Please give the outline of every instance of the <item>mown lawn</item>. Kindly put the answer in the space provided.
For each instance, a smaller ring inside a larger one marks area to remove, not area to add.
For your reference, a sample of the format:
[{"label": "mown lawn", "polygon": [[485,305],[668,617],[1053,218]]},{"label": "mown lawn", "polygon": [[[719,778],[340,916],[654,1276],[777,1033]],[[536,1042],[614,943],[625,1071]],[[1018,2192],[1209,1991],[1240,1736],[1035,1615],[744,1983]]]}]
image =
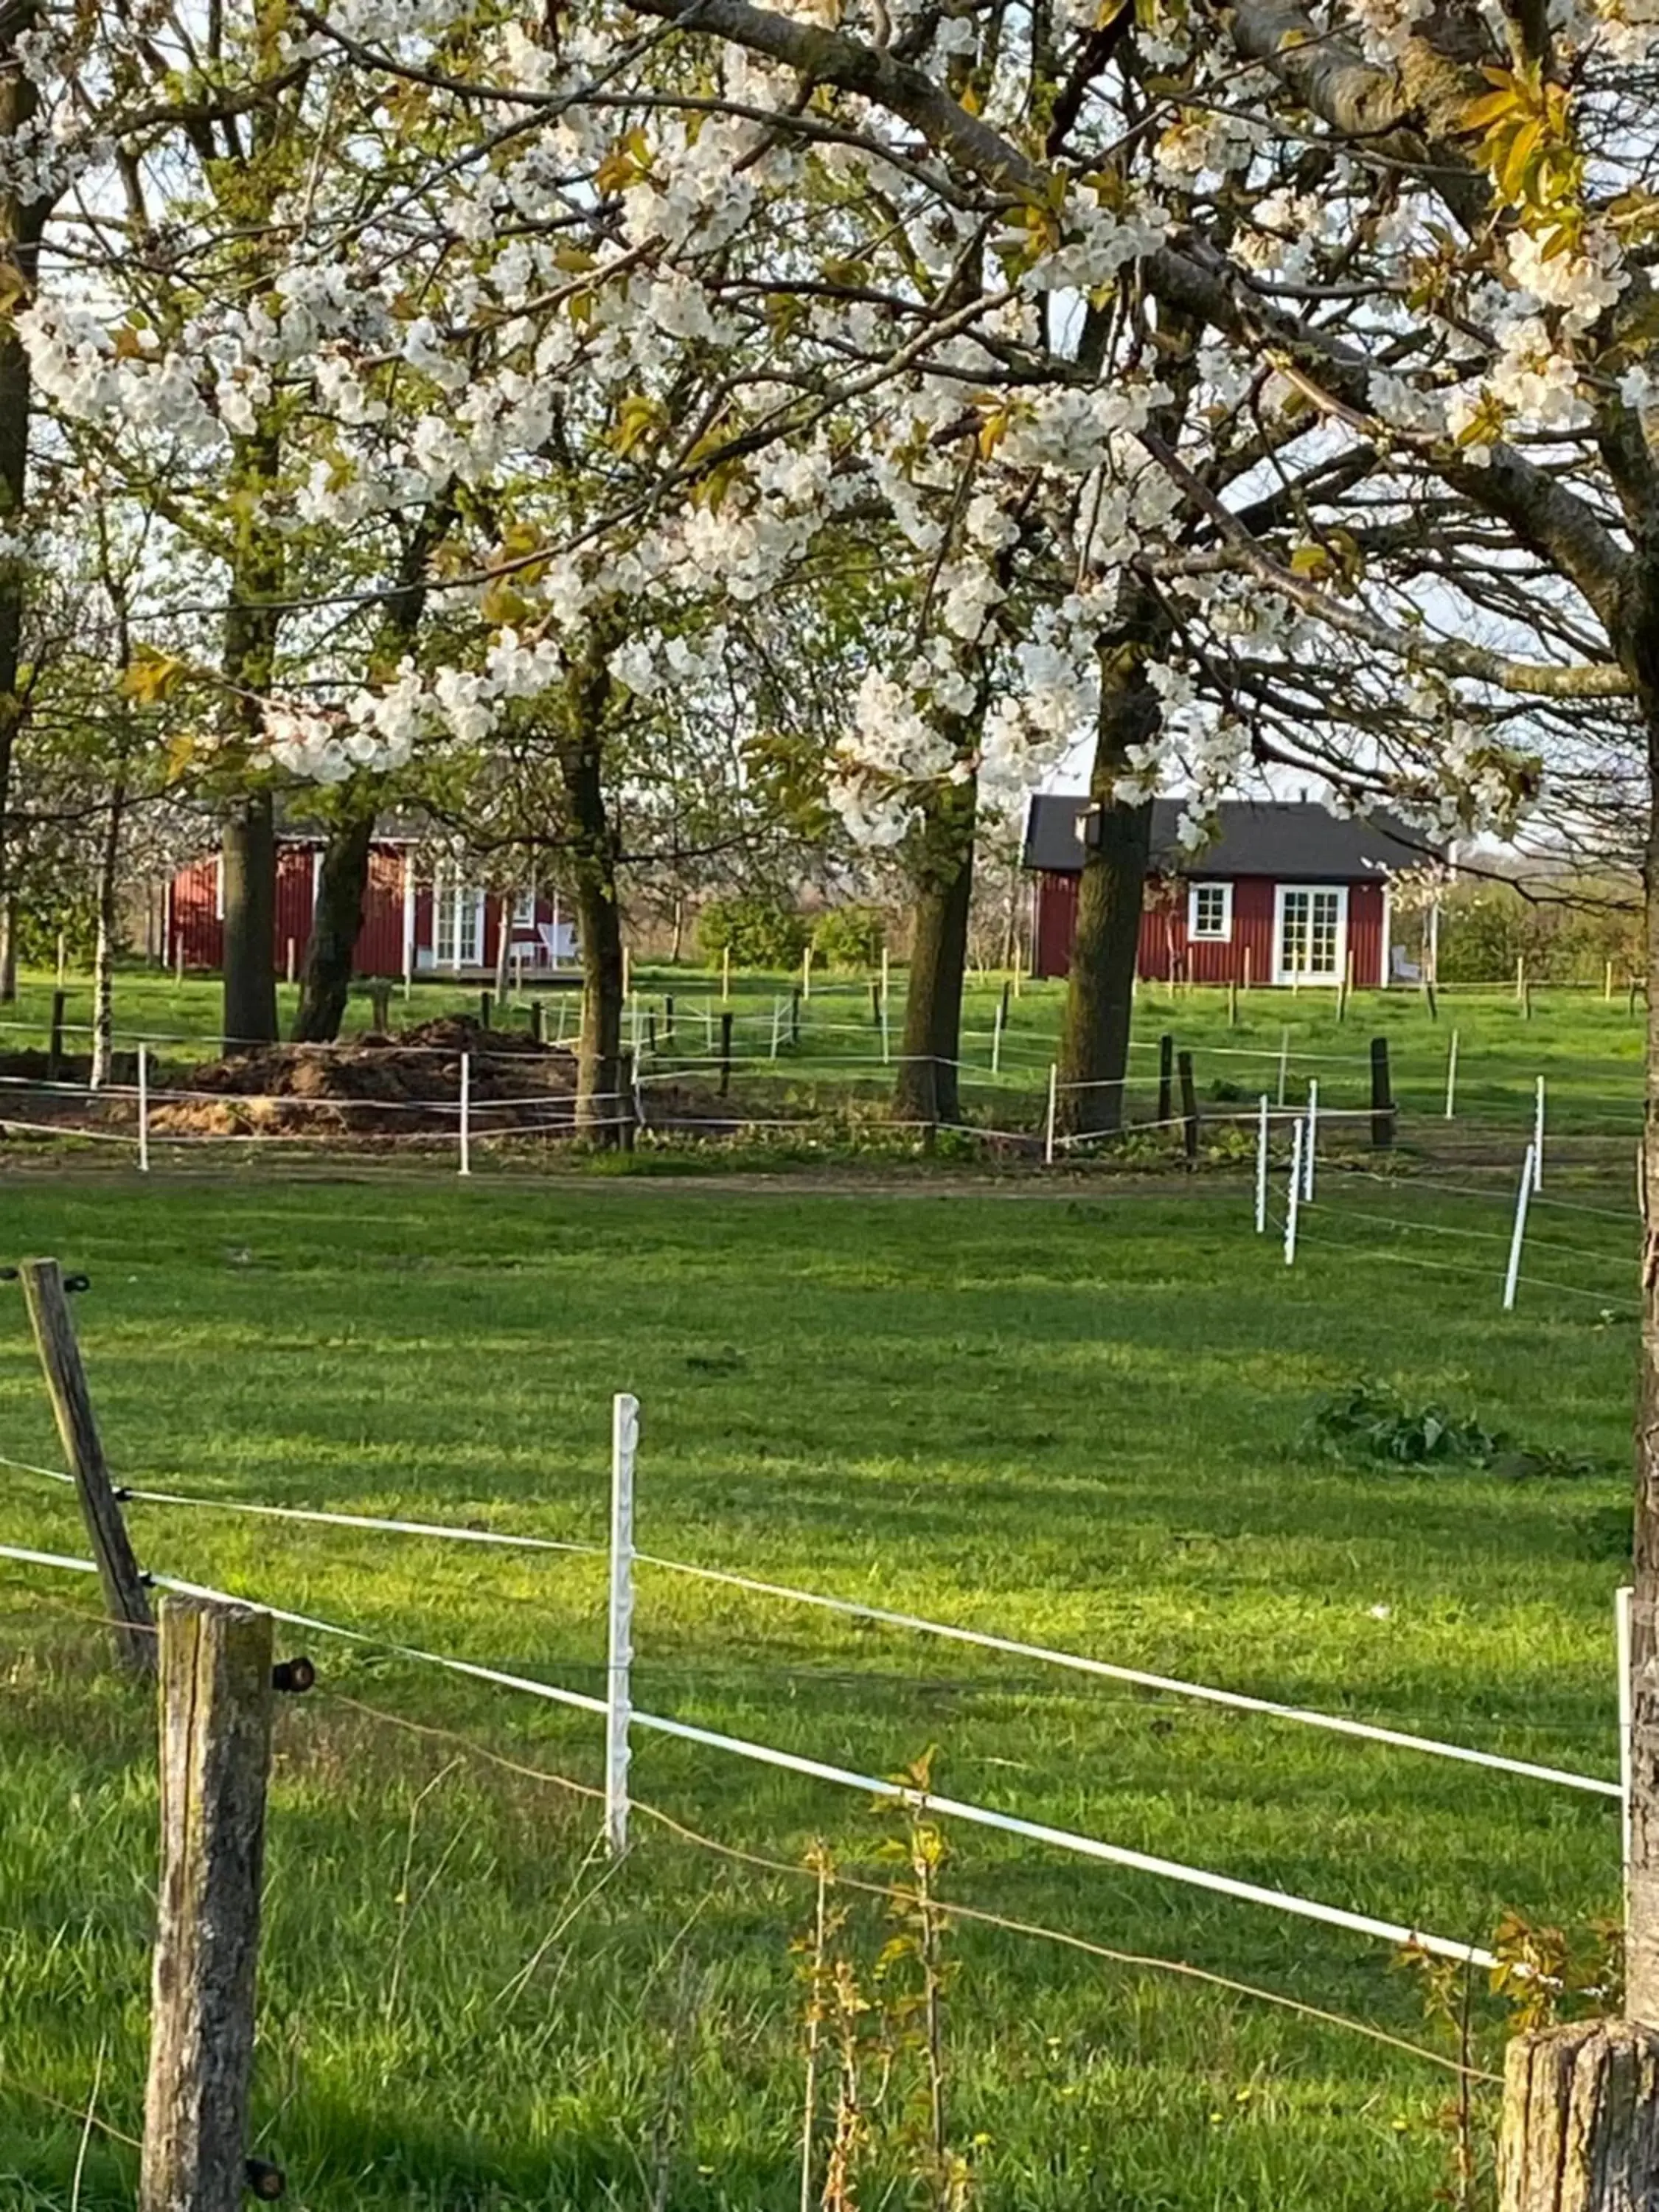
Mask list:
[{"label": "mown lawn", "polygon": [[[1138,993],[1129,1105],[1132,1118],[1150,1119],[1157,1105],[1158,1039],[1166,1033],[1194,1054],[1201,1102],[1246,1109],[1265,1091],[1277,1097],[1280,1048],[1288,1051],[1286,1099],[1299,1103],[1316,1079],[1327,1107],[1352,1110],[1370,1104],[1370,1040],[1386,1036],[1404,1126],[1438,1124],[1444,1110],[1451,1033],[1458,1036],[1457,1112],[1465,1123],[1528,1125],[1537,1076],[1547,1078],[1551,1133],[1572,1139],[1635,1138],[1640,1131],[1645,1008],[1587,989],[1536,989],[1528,1017],[1509,987],[1445,991],[1433,1015],[1415,989],[1355,994],[1340,1021],[1333,992],[1258,990],[1241,995],[1235,1024],[1224,992],[1146,987]],[[723,1005],[732,1012],[740,1097],[787,1113],[887,1097],[902,1040],[905,970],[893,969],[884,1048],[866,977],[817,972],[793,1042],[789,999],[799,975],[738,973],[726,1003],[715,970],[659,967],[637,969],[626,1034],[637,1027],[647,1080],[712,1073]],[[1032,1128],[1042,1117],[1064,989],[1060,982],[1024,983],[1000,1042],[994,1038],[1004,977],[971,978],[964,998],[962,1081],[965,1111],[974,1122]],[[221,985],[211,976],[173,977],[135,968],[118,976],[117,1031],[154,1038],[160,1084],[216,1045]],[[54,981],[45,972],[27,975],[0,1034],[13,1047],[45,1044]],[[479,1006],[479,991],[424,980],[392,999],[394,1028]],[[548,1035],[574,1034],[580,1011],[575,993],[548,993]],[[89,983],[70,978],[67,1018],[71,1025],[90,1021]],[[345,1020],[348,1037],[370,1025],[368,988],[358,985]],[[495,1018],[514,1027],[528,1022],[528,992]],[[278,992],[285,1033],[295,994],[286,986]],[[86,1036],[70,1029],[69,1046],[85,1050]]]},{"label": "mown lawn", "polygon": [[[51,1249],[94,1278],[76,1311],[112,1458],[125,1478],[193,1492],[467,1521],[598,1542],[605,1530],[610,1394],[642,1400],[641,1547],[1608,1776],[1616,1771],[1611,1602],[1620,1575],[1634,1340],[1626,1307],[1534,1290],[1503,1320],[1493,1281],[1414,1264],[1430,1235],[1353,1245],[1334,1189],[1289,1272],[1232,1186],[1162,1196],[738,1194],[713,1184],[377,1181],[9,1179],[3,1257]],[[284,1711],[272,1808],[256,2126],[309,2212],[783,2211],[799,2203],[802,1960],[812,1882],[715,1856],[645,1822],[619,1869],[595,1857],[592,1802],[479,1759],[469,1745],[592,1785],[600,1772],[597,1723],[360,1648],[313,1640],[322,1686]],[[1069,1675],[642,1569],[637,1703],[882,1775],[932,1747],[949,1793],[1465,1940],[1486,1940],[1504,1911],[1578,1929],[1618,1900],[1617,1809],[1607,1801]],[[1448,2174],[1448,2072],[1248,1996],[980,1924],[951,1936],[949,2112],[987,2212],[1422,2212]],[[85,2107],[128,2137],[140,2127],[155,1814],[149,1712],[106,1672],[89,1583],[0,1565],[0,2205],[67,2208]],[[603,1563],[134,1505],[131,1520],[147,1564],[377,1633],[595,1692],[603,1680]],[[1195,1965],[1448,2049],[1384,1945],[963,1828],[943,1880],[949,1895],[1117,1950]],[[642,1735],[633,1770],[639,1796],[723,1844],[793,1864],[822,1837],[842,1867],[882,1883],[895,1817],[848,1793]],[[1311,1405],[1363,1372],[1591,1463],[1576,1480],[1353,1473],[1313,1457],[1298,1437]],[[0,1452],[57,1462],[15,1289],[0,1289]],[[913,2203],[914,2057],[901,2051],[875,2121],[866,2207]],[[0,1540],[78,1552],[74,1515],[53,1485],[0,1468]],[[78,2192],[84,2212],[131,2203],[134,2154],[94,2131]],[[889,1926],[879,1903],[848,1894],[842,1937],[869,1996]],[[1625,1226],[1563,1215],[1617,1281]],[[1481,2062],[1498,2054],[1501,2015],[1484,1992],[1475,2008]],[[1490,1208],[1443,1197],[1436,1219],[1487,1230]],[[870,2013],[866,2090],[882,2078]]]}]

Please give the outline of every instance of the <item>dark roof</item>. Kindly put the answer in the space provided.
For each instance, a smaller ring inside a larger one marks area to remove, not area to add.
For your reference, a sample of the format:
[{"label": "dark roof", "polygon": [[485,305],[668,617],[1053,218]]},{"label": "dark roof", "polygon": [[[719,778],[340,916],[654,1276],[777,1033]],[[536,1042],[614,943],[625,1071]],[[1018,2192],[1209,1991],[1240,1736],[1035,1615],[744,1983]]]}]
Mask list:
[{"label": "dark roof", "polygon": [[[1318,802],[1230,801],[1220,804],[1218,835],[1211,844],[1191,856],[1182,853],[1176,837],[1181,801],[1158,798],[1153,804],[1152,866],[1161,873],[1217,877],[1264,876],[1278,880],[1354,881],[1441,857],[1436,847],[1389,816],[1340,817]],[[1091,802],[1084,796],[1036,794],[1030,804],[1023,858],[1025,868],[1056,873],[1080,873],[1085,855],[1082,831]]]}]

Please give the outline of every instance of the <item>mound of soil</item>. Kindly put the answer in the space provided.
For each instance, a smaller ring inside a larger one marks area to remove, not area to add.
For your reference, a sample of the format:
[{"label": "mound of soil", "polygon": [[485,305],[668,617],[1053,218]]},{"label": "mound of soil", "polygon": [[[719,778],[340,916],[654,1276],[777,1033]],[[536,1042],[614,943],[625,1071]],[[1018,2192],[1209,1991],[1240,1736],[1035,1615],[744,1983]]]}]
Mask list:
[{"label": "mound of soil", "polygon": [[565,1048],[543,1046],[522,1031],[488,1030],[469,1016],[437,1018],[393,1036],[368,1035],[346,1046],[269,1045],[204,1062],[156,1085],[159,1096],[150,1115],[157,1135],[402,1135],[454,1130],[459,1109],[461,1054],[471,1054],[470,1088],[478,1132],[568,1126],[575,1075],[574,1056]]}]

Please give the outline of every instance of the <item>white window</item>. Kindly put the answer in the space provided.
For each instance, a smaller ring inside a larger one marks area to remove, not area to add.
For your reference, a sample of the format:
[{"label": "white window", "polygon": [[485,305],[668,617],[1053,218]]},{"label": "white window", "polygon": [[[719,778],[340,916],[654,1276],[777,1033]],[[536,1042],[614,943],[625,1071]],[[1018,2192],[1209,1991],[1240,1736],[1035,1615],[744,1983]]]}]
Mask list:
[{"label": "white window", "polygon": [[1280,983],[1339,981],[1346,970],[1348,890],[1343,886],[1279,886],[1276,894],[1275,977]]},{"label": "white window", "polygon": [[1224,882],[1194,882],[1189,885],[1188,905],[1188,933],[1189,939],[1227,942],[1232,937],[1232,883]]},{"label": "white window", "polygon": [[533,928],[535,924],[537,899],[534,888],[520,890],[515,896],[512,913],[513,926],[516,928]]},{"label": "white window", "polygon": [[440,969],[472,969],[481,965],[483,927],[484,892],[463,880],[452,867],[445,866],[437,872],[434,896],[434,964]]}]

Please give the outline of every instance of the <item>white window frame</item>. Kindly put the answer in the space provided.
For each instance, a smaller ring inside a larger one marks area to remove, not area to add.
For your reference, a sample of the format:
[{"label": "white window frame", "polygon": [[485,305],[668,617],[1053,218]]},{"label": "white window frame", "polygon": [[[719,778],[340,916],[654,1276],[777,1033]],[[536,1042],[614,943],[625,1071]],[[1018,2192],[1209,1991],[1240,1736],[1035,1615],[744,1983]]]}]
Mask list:
[{"label": "white window frame", "polygon": [[[442,972],[460,973],[465,966],[482,967],[485,928],[485,893],[482,888],[468,884],[453,866],[445,864],[434,872],[432,937],[433,967]],[[462,959],[462,918],[470,902],[472,913],[473,958],[470,963]],[[451,957],[446,961],[441,956],[442,924],[447,915],[450,920]]]},{"label": "white window frame", "polygon": [[[1202,879],[1189,882],[1188,894],[1187,933],[1189,941],[1194,943],[1231,943],[1233,936],[1234,884],[1229,879]],[[1219,892],[1222,899],[1222,926],[1213,930],[1201,930],[1198,925],[1200,893]]]},{"label": "white window frame", "polygon": [[518,890],[514,896],[510,918],[511,927],[514,929],[534,929],[538,902],[536,889],[532,885]]},{"label": "white window frame", "polygon": [[[1276,984],[1338,985],[1346,975],[1349,935],[1349,886],[1346,884],[1297,883],[1275,884],[1273,956]],[[1292,972],[1285,962],[1285,914],[1288,897],[1305,896],[1310,899],[1326,895],[1337,900],[1337,923],[1334,967],[1330,971],[1305,969]]]}]

